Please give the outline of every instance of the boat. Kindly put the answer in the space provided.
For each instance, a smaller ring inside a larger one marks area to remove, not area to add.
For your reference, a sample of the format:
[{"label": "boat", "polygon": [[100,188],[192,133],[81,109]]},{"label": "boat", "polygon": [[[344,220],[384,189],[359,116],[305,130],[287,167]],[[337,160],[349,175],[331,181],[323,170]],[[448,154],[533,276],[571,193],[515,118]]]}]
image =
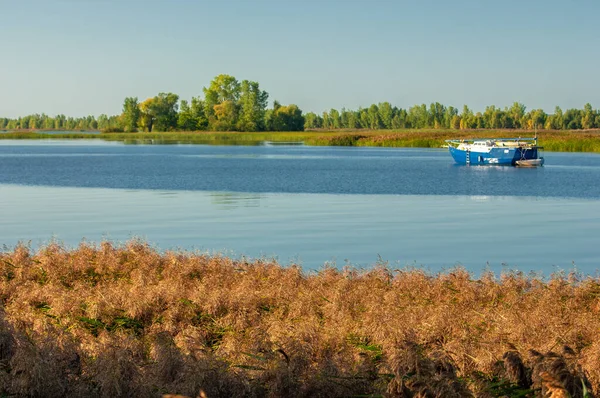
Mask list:
[{"label": "boat", "polygon": [[539,157],[542,147],[538,146],[537,137],[531,138],[509,138],[446,140],[449,151],[456,163],[466,165],[503,165],[527,167],[533,167],[542,166],[544,162],[543,157]]},{"label": "boat", "polygon": [[543,166],[544,162],[544,157],[539,157],[541,158],[535,159],[518,160],[515,162],[515,166],[520,167],[534,167]]}]

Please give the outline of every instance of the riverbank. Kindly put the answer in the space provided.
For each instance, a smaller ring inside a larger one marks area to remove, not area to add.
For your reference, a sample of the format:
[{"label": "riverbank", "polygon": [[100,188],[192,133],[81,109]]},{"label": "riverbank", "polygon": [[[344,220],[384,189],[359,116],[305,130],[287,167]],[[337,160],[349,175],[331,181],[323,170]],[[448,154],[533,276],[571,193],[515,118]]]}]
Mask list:
[{"label": "riverbank", "polygon": [[[110,133],[90,134],[86,132],[70,132],[50,133],[41,131],[11,132],[0,134],[0,139],[100,139],[108,141],[117,141],[131,144],[140,143],[181,143],[231,145],[258,145],[264,142],[302,142],[308,145],[337,146],[411,147],[434,148],[442,147],[447,139],[531,137],[536,133],[526,130],[424,130],[353,130],[325,131],[240,133],[236,132],[176,132],[154,133]],[[573,152],[600,152],[600,130],[578,130],[574,131],[550,130],[537,131],[540,144],[548,151]]]},{"label": "riverbank", "polygon": [[600,389],[600,343],[596,337],[600,326],[600,283],[597,278],[557,274],[547,279],[520,273],[474,279],[462,268],[433,276],[418,269],[393,270],[380,263],[367,270],[325,268],[308,274],[296,266],[285,267],[263,260],[249,262],[188,252],[160,252],[142,242],[132,241],[120,246],[104,242],[100,245],[82,244],[74,250],[53,244],[34,252],[23,246],[0,253],[0,394],[59,396],[160,396],[168,392],[196,396],[201,389],[208,396],[405,396],[418,393],[439,396],[512,396],[525,393],[568,392],[573,396]]}]

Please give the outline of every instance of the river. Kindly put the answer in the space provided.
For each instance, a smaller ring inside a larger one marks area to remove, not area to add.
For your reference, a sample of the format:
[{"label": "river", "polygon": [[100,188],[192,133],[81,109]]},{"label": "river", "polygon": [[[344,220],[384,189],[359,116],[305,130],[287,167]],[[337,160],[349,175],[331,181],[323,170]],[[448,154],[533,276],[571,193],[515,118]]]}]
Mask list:
[{"label": "river", "polygon": [[379,262],[398,268],[419,267],[435,272],[461,265],[476,274],[487,269],[497,272],[514,269],[548,274],[562,270],[595,274],[600,265],[600,155],[580,153],[545,153],[545,167],[528,169],[505,167],[455,165],[445,149],[411,149],[320,147],[296,145],[227,146],[190,145],[127,145],[96,140],[54,140],[40,141],[0,140],[0,243],[8,250],[20,241],[37,247],[55,239],[72,248],[84,239],[95,243],[105,239],[119,243],[138,236],[161,250],[177,249],[194,250],[240,257],[277,259],[283,265],[298,263],[309,271],[327,265],[369,267]]}]

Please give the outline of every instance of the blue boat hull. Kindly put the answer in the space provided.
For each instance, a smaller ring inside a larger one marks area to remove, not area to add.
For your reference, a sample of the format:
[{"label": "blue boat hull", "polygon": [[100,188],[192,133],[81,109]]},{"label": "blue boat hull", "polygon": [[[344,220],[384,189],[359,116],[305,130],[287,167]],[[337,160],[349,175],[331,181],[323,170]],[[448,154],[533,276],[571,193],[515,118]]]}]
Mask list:
[{"label": "blue boat hull", "polygon": [[503,147],[493,148],[489,152],[475,152],[460,150],[452,146],[449,146],[449,151],[456,163],[466,165],[466,164],[477,165],[515,165],[516,161],[521,160],[538,159],[538,152],[537,147],[531,148],[523,148],[519,147],[513,148],[507,148]]}]

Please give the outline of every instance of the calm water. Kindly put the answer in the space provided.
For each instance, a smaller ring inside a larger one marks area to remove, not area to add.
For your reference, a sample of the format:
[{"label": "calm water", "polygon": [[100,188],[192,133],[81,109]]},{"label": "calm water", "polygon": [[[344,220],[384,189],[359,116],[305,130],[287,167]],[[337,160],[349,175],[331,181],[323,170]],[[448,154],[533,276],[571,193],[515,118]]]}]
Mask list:
[{"label": "calm water", "polygon": [[487,267],[497,271],[505,268],[549,272],[573,268],[594,274],[600,265],[600,155],[546,153],[546,167],[533,169],[455,166],[446,150],[307,147],[303,146],[273,146],[129,145],[91,141],[0,141],[0,243],[10,247],[22,239],[37,247],[53,237],[74,246],[83,238],[94,242],[105,238],[120,242],[139,235],[161,249],[182,248],[253,257],[275,257],[282,263],[299,262],[307,269],[318,268],[326,262],[367,266],[383,258],[396,266],[416,265],[435,271],[461,264],[476,273]]}]

